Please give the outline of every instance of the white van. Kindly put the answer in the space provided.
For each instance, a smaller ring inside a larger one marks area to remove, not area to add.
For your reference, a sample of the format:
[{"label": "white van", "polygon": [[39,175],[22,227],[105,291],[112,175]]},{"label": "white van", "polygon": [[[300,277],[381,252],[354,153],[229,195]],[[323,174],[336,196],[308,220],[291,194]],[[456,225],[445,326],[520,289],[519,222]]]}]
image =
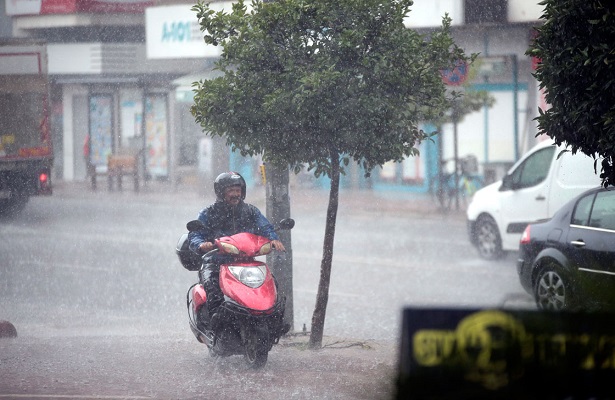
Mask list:
[{"label": "white van", "polygon": [[504,178],[476,192],[467,209],[467,227],[470,241],[477,249],[481,257],[488,259],[496,259],[502,257],[506,251],[518,250],[520,237],[528,224],[537,220],[549,218],[566,202],[587,189],[601,185],[600,172],[600,162],[596,163],[597,171],[594,170],[594,159],[579,152],[573,155],[570,151],[561,153],[564,147],[558,147],[550,140],[538,144],[521,158],[508,172]]}]

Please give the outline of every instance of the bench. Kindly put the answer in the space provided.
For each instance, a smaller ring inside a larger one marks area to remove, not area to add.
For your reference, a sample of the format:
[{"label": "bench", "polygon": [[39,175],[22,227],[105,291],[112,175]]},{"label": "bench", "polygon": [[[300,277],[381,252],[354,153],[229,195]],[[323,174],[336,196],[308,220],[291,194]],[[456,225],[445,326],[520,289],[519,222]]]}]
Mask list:
[{"label": "bench", "polygon": [[97,186],[97,175],[107,175],[108,185],[108,189],[113,192],[114,188],[114,181],[116,181],[118,191],[122,191],[123,187],[122,181],[125,176],[131,177],[133,180],[134,191],[138,193],[140,184],[139,173],[139,153],[124,150],[114,154],[109,154],[107,162],[107,168],[106,172],[98,172],[94,166],[90,167],[88,172],[91,177],[91,185],[93,190],[96,190]]},{"label": "bench", "polygon": [[138,156],[134,155],[109,155],[108,160],[108,168],[107,173],[109,190],[113,190],[113,180],[117,179],[117,187],[120,192],[122,189],[122,180],[124,176],[130,176],[133,180],[134,192],[139,192]]}]

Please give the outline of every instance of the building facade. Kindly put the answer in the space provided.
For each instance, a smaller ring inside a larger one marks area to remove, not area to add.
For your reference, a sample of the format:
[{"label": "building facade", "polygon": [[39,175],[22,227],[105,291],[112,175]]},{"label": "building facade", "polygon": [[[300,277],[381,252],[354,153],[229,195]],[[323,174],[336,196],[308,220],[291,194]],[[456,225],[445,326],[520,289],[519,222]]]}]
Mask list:
[{"label": "building facade", "polygon": [[[187,175],[211,176],[216,171],[230,168],[242,171],[251,182],[258,179],[258,160],[247,160],[233,154],[223,144],[203,134],[188,111],[192,102],[192,82],[214,76],[213,63],[220,53],[218,48],[204,44],[191,2],[166,0],[13,0],[4,2],[3,21],[10,21],[12,36],[42,39],[48,42],[49,71],[53,82],[51,103],[56,155],[55,178],[69,181],[86,179],[86,153],[99,172],[104,172],[108,155],[126,151],[140,151],[143,156],[143,168],[149,178],[176,181]],[[532,76],[532,60],[525,54],[542,11],[536,0],[416,0],[405,22],[408,28],[428,33],[441,24],[442,16],[446,13],[451,17],[455,41],[469,53],[480,53],[473,76],[463,73],[453,85],[464,79],[471,88],[487,90],[495,99],[495,105],[467,116],[455,126],[448,124],[438,127],[425,123],[423,130],[440,132],[434,142],[422,144],[420,157],[385,165],[366,180],[357,166],[342,181],[344,186],[390,190],[429,191],[444,161],[469,156],[477,161],[477,174],[496,180],[524,152],[535,143],[536,125],[533,120],[542,102],[537,83]],[[229,9],[232,1],[215,1],[212,8]],[[302,177],[296,181],[318,186],[324,182]]]}]

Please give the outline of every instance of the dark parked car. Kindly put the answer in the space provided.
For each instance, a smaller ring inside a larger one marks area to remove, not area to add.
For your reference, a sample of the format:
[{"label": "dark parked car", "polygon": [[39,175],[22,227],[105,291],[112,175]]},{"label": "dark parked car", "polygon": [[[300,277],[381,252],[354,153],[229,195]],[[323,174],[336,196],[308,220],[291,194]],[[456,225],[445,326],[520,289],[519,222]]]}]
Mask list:
[{"label": "dark parked car", "polygon": [[581,194],[558,210],[551,219],[529,224],[521,237],[517,266],[520,282],[526,291],[534,296],[538,308],[552,310],[584,310],[615,309],[615,189],[594,188]]}]

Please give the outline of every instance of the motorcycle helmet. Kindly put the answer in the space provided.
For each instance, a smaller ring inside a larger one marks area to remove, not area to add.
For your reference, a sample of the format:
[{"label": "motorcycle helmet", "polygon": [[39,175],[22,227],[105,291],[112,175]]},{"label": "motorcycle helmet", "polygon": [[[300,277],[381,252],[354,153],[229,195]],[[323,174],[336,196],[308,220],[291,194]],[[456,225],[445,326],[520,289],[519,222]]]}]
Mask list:
[{"label": "motorcycle helmet", "polygon": [[241,201],[245,200],[246,194],[246,183],[243,177],[239,173],[230,171],[232,172],[225,172],[218,175],[214,182],[214,189],[216,196],[219,201],[223,201],[226,188],[233,186],[241,186]]}]

